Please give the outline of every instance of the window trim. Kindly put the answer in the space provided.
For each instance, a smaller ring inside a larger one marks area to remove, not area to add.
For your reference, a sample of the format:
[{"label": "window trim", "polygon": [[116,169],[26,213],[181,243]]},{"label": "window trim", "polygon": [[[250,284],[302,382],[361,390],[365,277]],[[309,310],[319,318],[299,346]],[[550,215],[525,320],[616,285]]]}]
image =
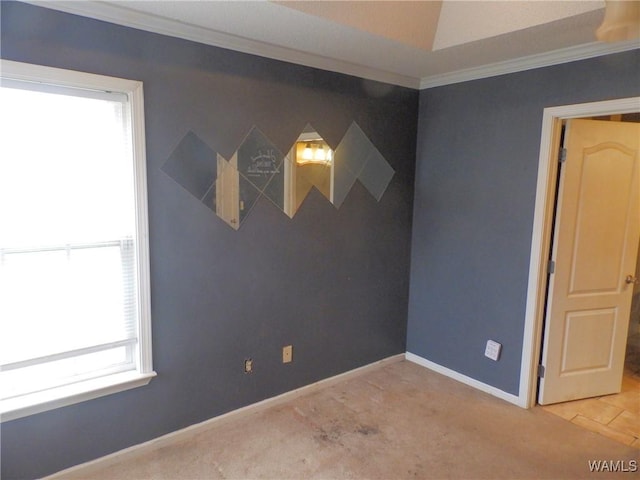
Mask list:
[{"label": "window trim", "polygon": [[0,74],[2,78],[95,91],[118,92],[127,95],[130,106],[130,116],[132,136],[132,152],[134,167],[135,213],[136,232],[135,245],[137,256],[137,291],[138,299],[137,312],[138,316],[137,335],[138,340],[137,355],[138,369],[112,374],[35,393],[0,401],[0,422],[8,421],[34,414],[134,388],[148,384],[155,375],[152,364],[150,279],[147,188],[143,84],[138,81],[11,61],[0,59]]}]

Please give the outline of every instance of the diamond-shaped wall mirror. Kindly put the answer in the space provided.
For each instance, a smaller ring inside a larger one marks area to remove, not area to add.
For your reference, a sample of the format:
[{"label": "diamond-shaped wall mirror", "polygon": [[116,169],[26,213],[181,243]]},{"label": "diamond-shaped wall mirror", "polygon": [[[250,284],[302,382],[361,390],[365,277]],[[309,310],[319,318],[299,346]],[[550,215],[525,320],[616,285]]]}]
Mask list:
[{"label": "diamond-shaped wall mirror", "polygon": [[313,187],[337,208],[341,206],[357,179],[379,202],[394,174],[392,168],[357,124],[353,122],[338,145],[334,150],[311,125],[307,125],[287,154],[283,155],[259,129],[253,127],[231,159],[227,160],[213,150],[193,132],[188,132],[169,156],[162,167],[164,172],[210,209],[228,225],[237,230],[241,226],[260,197],[265,196],[292,219]]},{"label": "diamond-shaped wall mirror", "polygon": [[395,172],[392,168],[357,124],[353,122],[336,149],[334,157],[334,186],[332,202],[339,209],[357,178],[379,202]]},{"label": "diamond-shaped wall mirror", "polygon": [[333,183],[333,150],[315,130],[312,126],[307,125],[285,158],[284,171],[284,206],[283,211],[292,218],[310,191],[314,187],[330,201],[332,197]]}]

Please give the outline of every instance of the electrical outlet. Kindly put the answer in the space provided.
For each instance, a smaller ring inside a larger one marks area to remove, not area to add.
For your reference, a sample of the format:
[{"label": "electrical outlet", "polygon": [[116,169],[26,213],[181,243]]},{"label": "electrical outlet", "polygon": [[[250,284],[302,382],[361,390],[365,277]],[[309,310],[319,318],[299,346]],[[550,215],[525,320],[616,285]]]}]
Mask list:
[{"label": "electrical outlet", "polygon": [[488,340],[486,345],[485,352],[485,356],[491,360],[498,361],[500,354],[502,346],[501,344],[492,340]]},{"label": "electrical outlet", "polygon": [[245,359],[244,364],[244,372],[247,373],[252,373],[253,369],[253,363],[252,359],[248,358],[249,359]]},{"label": "electrical outlet", "polygon": [[289,345],[282,348],[282,362],[284,363],[288,363],[292,362],[292,345]]}]

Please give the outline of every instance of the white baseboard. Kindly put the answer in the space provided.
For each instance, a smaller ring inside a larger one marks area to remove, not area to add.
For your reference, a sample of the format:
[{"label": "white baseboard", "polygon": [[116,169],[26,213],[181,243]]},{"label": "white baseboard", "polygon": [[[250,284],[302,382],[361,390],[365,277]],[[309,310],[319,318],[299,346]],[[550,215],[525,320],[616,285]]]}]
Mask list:
[{"label": "white baseboard", "polygon": [[405,359],[405,354],[399,354],[387,358],[311,384],[282,394],[247,406],[164,435],[146,442],[132,446],[88,462],[71,467],[46,477],[41,480],[54,480],[72,474],[82,473],[86,477],[93,470],[102,468],[119,463],[127,459],[170,444],[186,440],[200,432],[216,425],[220,425],[233,420],[259,412],[318,390],[355,377]]},{"label": "white baseboard", "polygon": [[408,352],[404,355],[407,360],[429,369],[465,384],[513,404],[518,406],[522,406],[519,397],[479,381],[443,366],[430,361],[413,353]]},{"label": "white baseboard", "polygon": [[46,477],[42,480],[55,480],[71,474],[81,473],[85,476],[90,475],[92,471],[113,465],[152,450],[185,440],[205,430],[224,423],[256,413],[338,383],[403,360],[407,360],[516,405],[520,406],[519,397],[449,369],[412,353],[406,352],[349,371],[279,395],[232,411],[227,413],[164,435],[146,442],[132,446],[88,462],[71,467]]}]

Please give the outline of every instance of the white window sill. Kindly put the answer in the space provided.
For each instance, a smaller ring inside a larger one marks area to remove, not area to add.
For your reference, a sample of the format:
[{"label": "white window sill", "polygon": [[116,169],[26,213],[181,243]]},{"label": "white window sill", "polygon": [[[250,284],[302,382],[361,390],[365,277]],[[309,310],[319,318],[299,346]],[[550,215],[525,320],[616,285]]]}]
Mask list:
[{"label": "white window sill", "polygon": [[128,371],[52,389],[23,396],[0,401],[0,423],[65,406],[123,391],[148,384],[156,374],[155,372],[146,373],[142,374],[136,371]]}]

